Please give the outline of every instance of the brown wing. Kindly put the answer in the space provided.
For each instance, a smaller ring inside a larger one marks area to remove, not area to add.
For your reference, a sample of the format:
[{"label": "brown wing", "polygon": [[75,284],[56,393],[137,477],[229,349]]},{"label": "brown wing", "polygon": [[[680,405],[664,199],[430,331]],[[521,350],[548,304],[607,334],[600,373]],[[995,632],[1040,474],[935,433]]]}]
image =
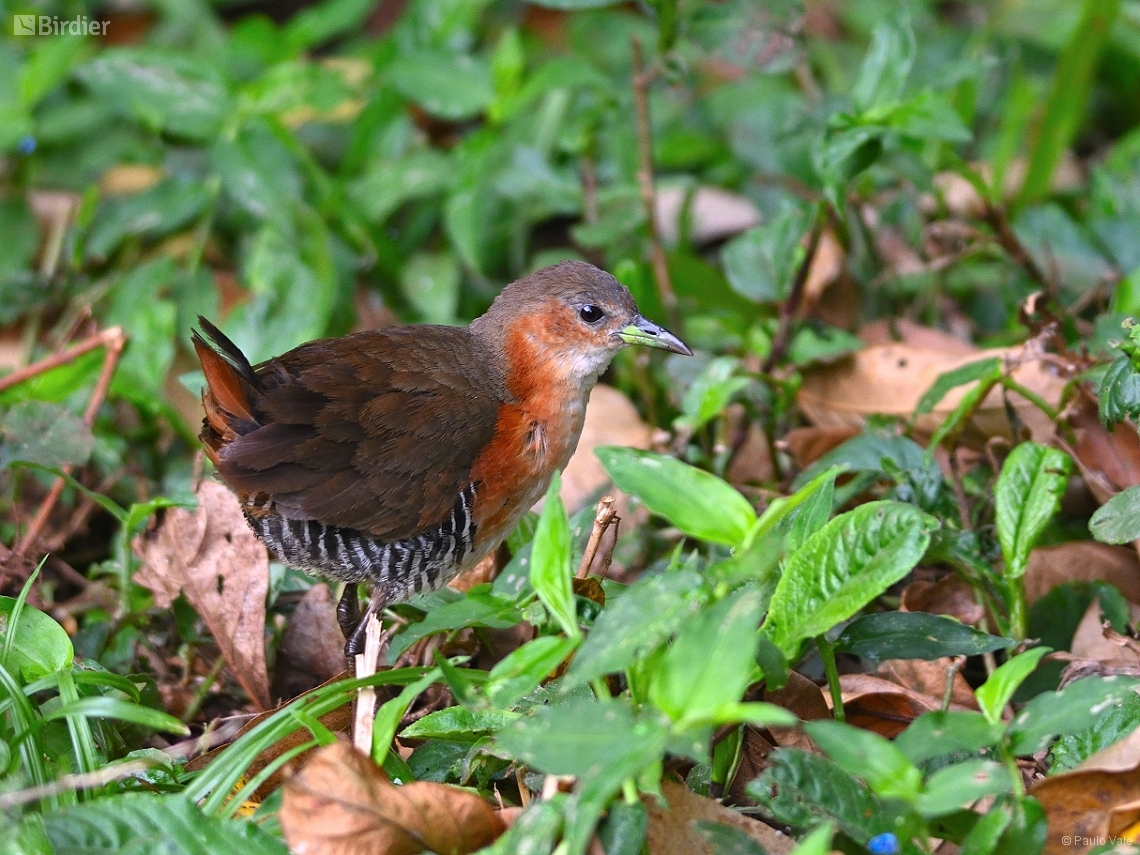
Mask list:
[{"label": "brown wing", "polygon": [[[504,390],[482,345],[464,328],[418,326],[365,332],[346,337],[309,343],[252,369],[237,362],[232,344],[211,334],[227,358],[213,354],[215,375],[221,362],[236,376],[214,393],[215,381],[205,397],[208,417],[203,435],[223,479],[239,492],[268,494],[284,516],[316,520],[326,525],[360,530],[386,541],[402,540],[438,524],[452,509],[459,491],[469,483],[472,464],[492,437]],[[219,402],[211,397],[222,399],[227,431],[217,431]]]}]

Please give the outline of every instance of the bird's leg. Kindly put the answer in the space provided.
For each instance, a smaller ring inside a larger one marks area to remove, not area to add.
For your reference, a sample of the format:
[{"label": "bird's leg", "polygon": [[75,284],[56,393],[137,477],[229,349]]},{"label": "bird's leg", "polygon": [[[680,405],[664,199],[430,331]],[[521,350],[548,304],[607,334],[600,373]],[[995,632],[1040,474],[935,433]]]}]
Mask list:
[{"label": "bird's leg", "polygon": [[346,640],[351,639],[361,622],[360,617],[357,587],[356,583],[347,583],[345,587],[336,609],[338,623]]},{"label": "bird's leg", "polygon": [[[388,605],[387,599],[374,589],[371,593],[368,606],[350,633],[346,632],[345,657],[351,672],[355,666],[355,657],[365,651],[366,632],[370,619]],[[338,617],[341,621],[342,630],[345,625],[342,618],[340,606],[338,606]],[[341,605],[345,604],[342,596]],[[343,611],[347,612],[348,608]]]}]

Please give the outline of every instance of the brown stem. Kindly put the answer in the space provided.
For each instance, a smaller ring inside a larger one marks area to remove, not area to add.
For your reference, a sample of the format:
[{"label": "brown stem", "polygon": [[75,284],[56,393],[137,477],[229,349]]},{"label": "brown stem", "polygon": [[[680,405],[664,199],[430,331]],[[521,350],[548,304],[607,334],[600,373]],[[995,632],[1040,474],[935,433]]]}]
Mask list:
[{"label": "brown stem", "polygon": [[652,142],[648,98],[648,88],[655,76],[655,72],[645,70],[642,41],[636,35],[631,38],[632,62],[632,85],[634,98],[639,160],[638,179],[646,213],[651,252],[651,260],[660,296],[670,322],[674,329],[680,329],[680,318],[676,295],[668,269],[666,254],[661,240],[657,219],[652,164]]},{"label": "brown stem", "polygon": [[817,217],[809,238],[804,257],[796,273],[788,298],[781,307],[777,331],[774,337],[771,350],[762,367],[763,373],[771,373],[777,362],[783,357],[790,342],[792,327],[800,306],[812,263],[816,254],[826,218],[822,214]]},{"label": "brown stem", "polygon": [[580,565],[575,575],[579,579],[586,578],[596,555],[602,538],[607,530],[617,517],[617,512],[613,509],[614,497],[606,496],[599,501],[590,537],[585,549]]},{"label": "brown stem", "polygon": [[995,238],[999,244],[1025,272],[1030,278],[1041,285],[1048,295],[1052,296],[1056,293],[1055,281],[1043,271],[1013,230],[1003,209],[987,203],[983,217],[993,230]]},{"label": "brown stem", "polygon": [[[102,344],[106,349],[101,371],[84,413],[83,422],[90,429],[93,425],[98,411],[105,399],[118,362],[126,343],[126,336],[118,326],[97,334],[76,346],[5,377],[0,383],[0,391],[14,384],[11,380],[14,375],[22,374],[21,380],[25,380],[72,360]],[[35,545],[48,521],[52,510],[61,495],[66,483],[64,478],[56,478],[23,536],[13,551],[19,556],[26,556]],[[71,475],[72,466],[66,466],[61,468],[65,474]]]}]

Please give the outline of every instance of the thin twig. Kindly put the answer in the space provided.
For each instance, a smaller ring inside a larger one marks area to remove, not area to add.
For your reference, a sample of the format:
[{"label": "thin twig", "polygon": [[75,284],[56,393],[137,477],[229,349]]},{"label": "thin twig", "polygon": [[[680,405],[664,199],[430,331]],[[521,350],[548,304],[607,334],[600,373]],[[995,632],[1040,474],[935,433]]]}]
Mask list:
[{"label": "thin twig", "polygon": [[[126,343],[126,336],[118,326],[97,334],[79,345],[53,357],[48,358],[23,370],[25,380],[72,360],[100,345],[104,345],[106,349],[101,371],[83,416],[83,422],[88,428],[92,427],[99,410],[106,397],[118,362]],[[56,478],[23,536],[13,551],[19,555],[27,555],[35,546],[66,484],[65,478]],[[60,470],[69,476],[73,468],[69,465]],[[56,358],[70,353],[70,358],[61,360]],[[7,387],[0,380],[0,391]],[[14,375],[10,375],[3,380],[8,382]]]},{"label": "thin twig", "polygon": [[826,217],[821,213],[816,219],[809,238],[804,257],[796,273],[788,298],[781,307],[777,331],[774,337],[770,352],[762,367],[763,373],[770,374],[776,364],[783,356],[790,342],[792,328],[801,302],[812,264],[818,248]]},{"label": "thin twig", "polygon": [[88,352],[102,346],[110,346],[112,342],[125,338],[120,327],[113,327],[95,334],[69,348],[23,368],[16,370],[0,379],[0,393],[27,380],[67,363]]},{"label": "thin twig", "polygon": [[[354,744],[358,751],[366,755],[371,755],[375,713],[376,695],[375,687],[370,685],[359,688],[356,703],[354,733]],[[370,677],[376,673],[379,659],[382,634],[380,621],[373,615],[369,615],[369,620],[366,630],[364,653],[356,656],[356,678]]]},{"label": "thin twig", "polygon": [[656,73],[645,69],[642,41],[636,35],[631,38],[632,64],[632,85],[634,97],[639,160],[638,177],[641,193],[646,212],[651,251],[651,259],[660,296],[671,325],[676,329],[680,327],[680,318],[676,294],[669,274],[666,254],[661,239],[657,219],[652,163],[652,141],[648,99],[648,89]]},{"label": "thin twig", "polygon": [[613,508],[614,498],[610,496],[604,496],[598,503],[592,530],[576,575],[577,579],[585,579],[596,555],[603,536],[608,528],[619,517]]},{"label": "thin twig", "polygon": [[991,227],[998,243],[1026,273],[1031,279],[1040,284],[1050,297],[1056,294],[1056,282],[1043,271],[1013,230],[1003,209],[987,204],[984,213],[984,219]]}]

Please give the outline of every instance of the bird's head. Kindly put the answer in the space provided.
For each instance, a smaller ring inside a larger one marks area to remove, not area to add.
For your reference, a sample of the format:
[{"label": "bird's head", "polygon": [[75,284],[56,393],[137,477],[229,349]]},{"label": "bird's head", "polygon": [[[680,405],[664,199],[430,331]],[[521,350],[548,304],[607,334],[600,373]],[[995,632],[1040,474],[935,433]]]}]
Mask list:
[{"label": "bird's head", "polygon": [[618,350],[629,344],[639,344],[691,356],[691,350],[672,333],[641,315],[628,289],[609,274],[583,261],[567,261],[538,271],[506,287],[485,315],[472,322],[471,331],[505,354],[514,368],[548,375],[549,381],[568,380],[585,391],[594,384]]}]

